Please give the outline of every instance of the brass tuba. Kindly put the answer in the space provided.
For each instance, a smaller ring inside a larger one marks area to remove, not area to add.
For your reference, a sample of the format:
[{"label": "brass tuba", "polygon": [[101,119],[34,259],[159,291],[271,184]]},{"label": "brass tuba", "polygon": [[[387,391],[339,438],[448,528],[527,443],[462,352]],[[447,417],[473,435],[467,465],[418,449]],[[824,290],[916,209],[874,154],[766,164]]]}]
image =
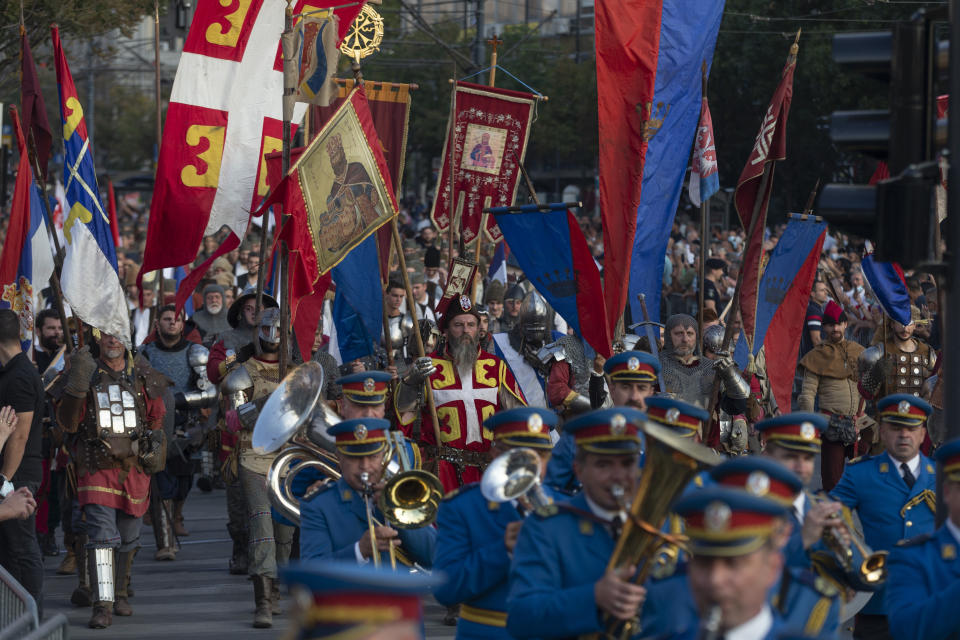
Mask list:
[{"label": "brass tuba", "polygon": [[[608,570],[629,566],[638,566],[634,581],[640,585],[647,579],[654,564],[654,558],[663,545],[672,543],[661,531],[674,500],[702,468],[714,466],[723,458],[716,452],[687,438],[681,437],[666,427],[648,421],[638,427],[644,432],[646,445],[645,460],[636,492],[629,508],[629,514],[608,565]],[[639,620],[621,621],[605,615],[605,625],[608,637],[625,639],[637,632]]]},{"label": "brass tuba", "polygon": [[341,421],[340,417],[319,399],[324,380],[323,368],[317,362],[310,361],[291,371],[269,397],[258,417],[253,434],[252,442],[255,453],[265,454],[280,450],[267,473],[268,495],[272,505],[284,517],[299,525],[300,510],[297,498],[292,495],[291,482],[297,474],[307,468],[316,468],[331,482],[340,478],[339,464],[334,453],[334,442],[326,433],[328,427]]}]

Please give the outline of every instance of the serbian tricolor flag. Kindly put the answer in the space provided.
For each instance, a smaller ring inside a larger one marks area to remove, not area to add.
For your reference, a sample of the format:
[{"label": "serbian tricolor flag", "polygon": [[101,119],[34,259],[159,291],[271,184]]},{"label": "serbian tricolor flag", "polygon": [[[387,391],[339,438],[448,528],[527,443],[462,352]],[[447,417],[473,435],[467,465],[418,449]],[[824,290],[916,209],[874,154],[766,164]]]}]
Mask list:
[{"label": "serbian tricolor flag", "polygon": [[876,261],[872,253],[865,255],[861,262],[861,268],[868,283],[878,300],[885,314],[902,325],[909,325],[911,321],[911,302],[909,297],[904,274],[900,265],[896,263]]},{"label": "serbian tricolor flag", "polygon": [[718,165],[712,120],[707,97],[703,95],[699,124],[694,149],[691,173],[689,181],[688,194],[692,203],[697,206],[706,201],[719,190],[719,184]]},{"label": "serbian tricolor flag", "polygon": [[60,110],[64,141],[64,183],[67,208],[63,231],[66,242],[61,278],[62,291],[74,314],[89,325],[122,341],[128,349],[132,346],[126,297],[118,275],[117,258],[108,215],[100,196],[93,159],[93,151],[86,127],[81,104],[61,46],[58,29],[55,25],[51,30],[60,101]]},{"label": "serbian tricolor flag", "polygon": [[645,293],[651,318],[658,319],[664,253],[685,177],[701,107],[702,62],[710,64],[723,11],[724,0],[702,0],[694,4],[684,0],[625,0],[598,2],[595,7],[599,132],[599,183],[604,245],[604,277],[607,329],[611,336],[629,297],[634,320],[642,316],[635,294]]},{"label": "serbian tricolor flag", "polygon": [[767,374],[777,405],[782,409],[790,407],[791,395],[796,361],[805,313],[826,233],[826,224],[812,216],[791,214],[788,224],[771,255],[760,282],[760,293],[756,316],[756,331],[751,352],[744,338],[738,341],[734,356],[737,365],[743,370],[747,369],[751,357],[756,357],[763,347]]},{"label": "serbian tricolor flag", "polygon": [[747,340],[747,345],[752,348],[755,342],[756,320],[763,253],[763,243],[768,205],[773,182],[775,162],[786,158],[786,127],[792,96],[794,72],[799,45],[795,42],[790,47],[789,54],[778,85],[761,124],[752,152],[738,180],[734,198],[736,207],[742,226],[747,232],[745,255],[740,276],[742,280],[739,304],[742,316],[743,330]]},{"label": "serbian tricolor flag", "polygon": [[612,356],[599,271],[575,216],[568,210],[542,212],[536,211],[525,213],[495,213],[497,223],[521,268],[536,289],[562,318],[598,353],[606,357]]},{"label": "serbian tricolor flag", "polygon": [[9,110],[18,145],[19,161],[8,227],[0,259],[0,308],[12,309],[19,317],[21,346],[25,352],[31,353],[35,314],[40,307],[40,292],[46,285],[53,272],[53,259],[43,217],[40,192],[33,178],[26,142],[16,108],[12,105]]}]

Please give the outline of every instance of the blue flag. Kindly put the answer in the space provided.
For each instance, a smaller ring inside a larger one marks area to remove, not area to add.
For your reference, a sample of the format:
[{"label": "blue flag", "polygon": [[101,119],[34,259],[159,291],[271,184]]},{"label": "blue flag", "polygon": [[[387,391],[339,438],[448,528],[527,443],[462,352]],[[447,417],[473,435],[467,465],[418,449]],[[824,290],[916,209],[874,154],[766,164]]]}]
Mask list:
[{"label": "blue flag", "polygon": [[643,318],[637,294],[644,293],[650,318],[655,321],[659,319],[661,290],[666,247],[685,177],[691,150],[701,111],[701,67],[704,60],[710,67],[724,6],[724,0],[706,0],[693,4],[676,0],[664,0],[657,57],[654,94],[644,136],[648,140],[630,269],[629,301],[634,322]]},{"label": "blue flag", "polygon": [[[792,217],[770,256],[760,281],[756,320],[756,330],[753,342],[753,350],[751,355],[756,356],[764,345],[771,324],[791,290],[801,281],[806,279],[805,275],[801,278],[801,272],[812,252],[818,245],[826,229],[826,223],[798,217]],[[748,359],[747,342],[742,332],[734,353],[734,360],[741,369],[746,368]],[[790,314],[802,318],[809,295],[808,288],[803,298],[800,313]],[[768,368],[771,365],[768,353]],[[816,270],[816,259],[812,268]]]},{"label": "blue flag", "polygon": [[597,351],[607,357],[611,355],[602,289],[599,271],[576,219],[570,211],[561,210],[544,213],[495,213],[498,226],[521,268],[536,289],[577,334]]},{"label": "blue flag", "polygon": [[332,279],[337,286],[333,306],[333,316],[340,359],[343,363],[374,354],[375,346],[381,339],[383,326],[383,293],[380,282],[380,275],[375,233],[348,253],[342,261],[332,269]]},{"label": "blue flag", "polygon": [[911,303],[907,289],[903,271],[897,263],[891,263],[875,261],[872,253],[863,258],[861,265],[864,275],[882,307],[885,313],[895,321],[903,325],[908,325],[911,321]]}]

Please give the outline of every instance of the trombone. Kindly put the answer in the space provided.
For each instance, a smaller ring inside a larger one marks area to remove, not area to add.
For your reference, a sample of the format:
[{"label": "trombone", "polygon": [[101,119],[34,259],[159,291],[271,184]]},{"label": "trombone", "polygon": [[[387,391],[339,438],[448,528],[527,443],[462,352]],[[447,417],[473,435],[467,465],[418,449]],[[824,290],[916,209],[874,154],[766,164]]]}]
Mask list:
[{"label": "trombone", "polygon": [[[494,459],[484,472],[481,482],[481,492],[485,499],[500,503],[524,499],[534,510],[550,505],[553,501],[545,492],[540,481],[541,465],[540,458],[532,448],[521,447],[510,450]],[[526,516],[526,508],[518,504],[521,515]]]}]

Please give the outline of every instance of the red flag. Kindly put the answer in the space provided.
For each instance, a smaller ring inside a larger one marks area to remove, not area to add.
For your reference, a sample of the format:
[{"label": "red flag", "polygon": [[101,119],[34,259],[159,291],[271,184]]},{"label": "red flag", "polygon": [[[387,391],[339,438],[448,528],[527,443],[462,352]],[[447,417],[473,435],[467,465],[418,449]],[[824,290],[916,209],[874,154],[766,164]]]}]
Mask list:
[{"label": "red flag", "polygon": [[[535,100],[533,94],[462,82],[457,82],[453,98],[454,106],[443,147],[442,162],[431,217],[438,230],[443,231],[459,218],[462,242],[471,244],[480,234],[484,208],[512,205],[518,187],[520,174],[519,164],[523,162],[533,118]],[[487,216],[485,230],[488,237],[496,244],[502,237],[493,216]]]},{"label": "red flag", "polygon": [[117,214],[117,209],[115,193],[112,181],[108,179],[107,183],[108,193],[108,201],[107,203],[111,229],[115,247],[120,247],[120,243],[119,228]]},{"label": "red flag", "polygon": [[609,334],[612,335],[626,303],[630,278],[630,265],[634,241],[647,143],[644,134],[644,123],[650,115],[643,107],[653,101],[662,12],[662,0],[634,2],[597,2],[595,7],[599,133],[601,142],[599,156],[600,193],[604,249],[604,291]]},{"label": "red flag", "polygon": [[43,180],[46,181],[48,164],[52,142],[52,133],[41,91],[31,50],[24,27],[20,26],[21,47],[21,108],[24,132],[26,136],[33,136],[37,160]]},{"label": "red flag", "polygon": [[9,111],[17,141],[20,155],[13,197],[10,207],[10,219],[0,258],[0,284],[2,288],[2,306],[8,308],[14,304],[14,294],[8,295],[6,289],[9,285],[15,293],[17,284],[17,274],[23,248],[29,242],[28,237],[31,223],[30,200],[31,171],[23,132],[15,106],[11,105]]},{"label": "red flag", "polygon": [[[774,162],[786,158],[786,126],[792,97],[793,81],[798,45],[795,41],[790,49],[780,82],[769,105],[759,131],[751,154],[739,178],[735,194],[735,205],[743,227],[747,232],[745,255],[742,267],[742,280],[739,304],[742,316],[743,330],[752,351],[756,320],[756,311],[763,253],[763,241],[768,204],[773,182]],[[759,193],[765,169],[769,163],[769,170],[763,193]]]}]

